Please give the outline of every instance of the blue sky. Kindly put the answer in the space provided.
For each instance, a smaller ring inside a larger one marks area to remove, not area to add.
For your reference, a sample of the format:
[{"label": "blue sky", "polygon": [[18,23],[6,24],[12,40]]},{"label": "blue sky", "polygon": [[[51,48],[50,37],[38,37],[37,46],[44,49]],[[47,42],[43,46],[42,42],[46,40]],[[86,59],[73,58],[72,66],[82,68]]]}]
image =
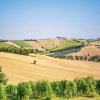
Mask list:
[{"label": "blue sky", "polygon": [[17,39],[36,38],[44,38],[60,36],[64,36],[68,38],[100,38],[100,0],[0,0],[0,38],[7,39]]}]

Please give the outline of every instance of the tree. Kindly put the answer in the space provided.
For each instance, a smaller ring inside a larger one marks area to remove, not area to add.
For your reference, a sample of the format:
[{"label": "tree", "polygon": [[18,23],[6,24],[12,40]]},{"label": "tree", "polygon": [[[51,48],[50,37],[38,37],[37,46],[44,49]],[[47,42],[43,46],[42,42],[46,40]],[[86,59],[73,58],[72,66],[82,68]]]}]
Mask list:
[{"label": "tree", "polygon": [[33,64],[36,64],[36,60],[34,60]]},{"label": "tree", "polygon": [[2,68],[0,66],[0,84],[2,84],[6,85],[8,80],[6,77],[6,75],[2,72]]},{"label": "tree", "polygon": [[87,61],[88,60],[87,56],[84,56],[84,60]]}]

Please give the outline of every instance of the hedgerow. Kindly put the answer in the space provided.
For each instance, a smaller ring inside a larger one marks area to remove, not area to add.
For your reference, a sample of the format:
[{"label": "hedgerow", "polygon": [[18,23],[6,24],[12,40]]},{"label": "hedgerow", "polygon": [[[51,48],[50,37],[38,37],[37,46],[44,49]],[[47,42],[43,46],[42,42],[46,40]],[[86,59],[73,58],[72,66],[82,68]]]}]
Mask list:
[{"label": "hedgerow", "polygon": [[33,49],[27,49],[19,48],[21,49],[17,48],[7,47],[9,48],[0,48],[0,52],[5,52],[17,54],[24,55],[28,55],[30,53],[42,53],[44,51],[40,51],[36,49],[37,50]]},{"label": "hedgerow", "polygon": [[57,96],[55,97],[60,97],[71,98],[77,96],[94,97],[96,93],[97,94],[100,95],[100,80],[94,80],[93,78],[89,77],[87,78],[83,78],[78,80],[70,81],[66,80],[51,82],[45,80],[34,82],[24,82],[20,83],[17,85],[0,85],[0,100],[6,100],[2,98],[6,98],[6,97],[10,99],[11,100],[23,100],[23,99],[27,100],[32,99],[39,99],[43,100],[47,98],[51,98],[53,94]]},{"label": "hedgerow", "polygon": [[68,60],[76,60],[85,61],[89,61],[100,62],[100,56],[99,55],[91,56],[80,56],[74,55],[76,56],[69,55],[64,57],[64,58]]},{"label": "hedgerow", "polygon": [[[42,80],[35,82],[32,81],[19,83],[20,84],[15,85],[9,84],[11,85],[4,84],[6,78],[1,75],[0,82],[1,80],[0,85],[0,100],[28,100],[32,99],[47,100],[51,100],[53,96],[53,95],[57,97],[71,98],[74,97],[78,96],[93,97],[99,95],[100,95],[100,80],[94,80],[93,77],[82,78],[80,79],[76,79],[72,81],[65,80],[57,81],[50,82],[46,80]],[[2,70],[0,71],[4,74],[2,71]]]}]

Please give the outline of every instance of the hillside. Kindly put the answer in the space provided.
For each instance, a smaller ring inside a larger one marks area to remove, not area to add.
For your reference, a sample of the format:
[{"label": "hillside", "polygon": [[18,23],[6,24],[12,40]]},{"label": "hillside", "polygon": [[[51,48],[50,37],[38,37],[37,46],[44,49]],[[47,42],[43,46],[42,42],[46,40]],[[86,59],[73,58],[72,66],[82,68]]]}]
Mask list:
[{"label": "hillside", "polygon": [[6,44],[17,48],[20,48],[20,46],[15,43],[11,41],[7,42],[3,42]]},{"label": "hillside", "polygon": [[19,46],[21,47],[19,48],[23,48],[27,49],[31,48],[31,45],[27,44],[25,41],[21,40],[17,40],[13,42],[15,43],[15,44]]},{"label": "hillside", "polygon": [[30,48],[39,50],[40,51],[44,51],[48,50],[53,51],[60,50],[65,48],[69,48],[75,46],[77,46],[81,44],[81,41],[78,42],[73,40],[58,38],[53,38],[55,39],[50,38],[48,39],[44,39],[30,40],[17,40],[5,42],[1,42],[4,43],[5,43],[5,44],[19,48],[21,48],[30,49]]},{"label": "hillside", "polygon": [[50,49],[49,50],[54,48],[60,45],[61,45],[61,39],[56,38],[54,39],[48,38],[50,39],[43,39],[37,40],[40,45],[46,49]]},{"label": "hillside", "polygon": [[5,48],[12,47],[12,46],[3,42],[0,42],[0,48]]},{"label": "hillside", "polygon": [[[49,57],[44,55],[36,55],[36,57],[24,56],[15,54],[5,53],[0,53],[0,66],[2,66],[3,70],[3,71],[7,76],[9,79],[9,83],[13,83],[15,84],[24,81],[35,80],[46,79],[51,81],[54,80],[61,80],[66,79],[71,80],[77,78],[79,78],[85,76],[89,76],[93,75],[95,79],[100,79],[100,63],[91,62],[83,61],[73,61],[61,59]],[[35,59],[37,61],[36,65],[32,64]]]},{"label": "hillside", "polygon": [[89,56],[100,55],[100,49],[95,46],[87,46],[83,48],[78,52],[76,53],[72,53],[72,55],[85,56],[87,56],[89,53]]},{"label": "hillside", "polygon": [[42,47],[38,42],[34,41],[25,41],[26,43],[32,47],[32,49],[36,49],[40,51],[45,51],[44,47],[43,49]]},{"label": "hillside", "polygon": [[55,51],[63,49],[72,47],[76,46],[80,46],[81,44],[81,42],[79,42],[72,40],[61,39],[60,41],[60,45],[59,45],[52,49],[52,51]]}]

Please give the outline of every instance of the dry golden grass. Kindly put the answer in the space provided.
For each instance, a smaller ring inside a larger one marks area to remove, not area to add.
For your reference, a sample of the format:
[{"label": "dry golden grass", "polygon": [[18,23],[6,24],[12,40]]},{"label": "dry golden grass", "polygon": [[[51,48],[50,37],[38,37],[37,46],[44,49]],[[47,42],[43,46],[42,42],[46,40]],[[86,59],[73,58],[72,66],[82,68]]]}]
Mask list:
[{"label": "dry golden grass", "polygon": [[100,49],[95,46],[87,46],[83,48],[78,52],[77,53],[73,53],[73,55],[86,56],[89,54],[90,56],[99,55],[100,55]]},{"label": "dry golden grass", "polygon": [[61,43],[60,39],[54,38],[56,39],[48,39],[38,40],[39,44],[47,49],[51,49],[61,44]]},{"label": "dry golden grass", "polygon": [[40,44],[35,41],[26,41],[27,44],[31,45],[33,49],[37,49],[41,51],[45,51],[41,46]]},{"label": "dry golden grass", "polygon": [[[84,76],[84,77],[93,75],[95,79],[100,79],[100,63],[93,62],[75,61],[71,61],[62,59],[54,58],[42,55],[36,55],[36,57],[23,56],[21,55],[6,53],[0,53],[0,66],[2,66],[3,70],[3,71],[7,76],[9,79],[9,83],[13,83],[14,84],[24,81],[34,80],[34,81],[42,79],[46,79],[51,81],[54,80],[61,80],[66,79],[71,80],[76,78],[80,78]],[[35,59],[37,61],[36,65],[32,64]]]}]

